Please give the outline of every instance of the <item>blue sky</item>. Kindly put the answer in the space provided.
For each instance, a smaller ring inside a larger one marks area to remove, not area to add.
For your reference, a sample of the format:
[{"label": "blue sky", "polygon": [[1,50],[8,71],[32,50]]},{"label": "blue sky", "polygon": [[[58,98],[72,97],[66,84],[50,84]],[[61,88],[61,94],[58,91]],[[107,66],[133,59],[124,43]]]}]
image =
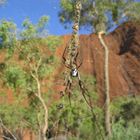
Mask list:
[{"label": "blue sky", "polygon": [[[21,27],[23,20],[27,17],[29,17],[32,22],[35,23],[37,22],[39,18],[43,15],[48,15],[50,18],[48,25],[49,33],[52,34],[56,35],[69,34],[73,31],[72,30],[71,28],[67,29],[64,29],[63,25],[59,22],[58,14],[59,8],[59,1],[61,0],[7,0],[7,4],[1,7],[0,8],[0,19],[6,19],[14,21],[17,25],[17,26],[20,30],[22,27]],[[87,33],[89,32],[85,29],[83,29],[79,32],[82,33]]]},{"label": "blue sky", "polygon": [[[69,29],[65,29],[61,23],[59,21],[58,14],[59,8],[59,4],[60,0],[7,0],[7,4],[3,6],[0,7],[0,19],[5,19],[14,21],[17,25],[18,28],[20,29],[23,27],[21,26],[24,19],[28,17],[33,23],[37,23],[38,19],[43,15],[48,15],[50,18],[48,25],[48,29],[50,34],[57,35],[70,34],[72,31],[71,26]],[[80,34],[84,34],[91,33],[86,29],[82,28],[82,30],[80,30]],[[138,1],[140,2],[140,0],[135,0]]]}]

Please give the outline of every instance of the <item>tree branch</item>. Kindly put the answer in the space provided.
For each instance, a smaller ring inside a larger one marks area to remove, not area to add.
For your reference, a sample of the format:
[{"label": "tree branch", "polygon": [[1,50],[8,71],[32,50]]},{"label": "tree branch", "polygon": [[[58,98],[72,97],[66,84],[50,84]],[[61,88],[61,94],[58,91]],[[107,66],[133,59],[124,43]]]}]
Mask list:
[{"label": "tree branch", "polygon": [[3,123],[2,119],[0,117],[0,124],[2,127],[3,128],[7,131],[8,131],[8,133],[15,139],[13,140],[17,140],[17,139],[13,134]]}]

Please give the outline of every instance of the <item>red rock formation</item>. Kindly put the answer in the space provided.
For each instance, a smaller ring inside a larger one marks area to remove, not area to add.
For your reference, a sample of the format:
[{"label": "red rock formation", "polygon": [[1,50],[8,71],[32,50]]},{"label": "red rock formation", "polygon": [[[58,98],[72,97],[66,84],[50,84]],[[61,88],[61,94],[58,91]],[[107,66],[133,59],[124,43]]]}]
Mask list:
[{"label": "red rock formation", "polygon": [[[136,95],[140,95],[140,41],[140,25],[132,23],[125,23],[119,27],[113,32],[103,37],[105,41],[109,48],[110,53],[109,56],[109,62],[110,84],[110,89],[111,99],[113,99],[116,97],[121,96]],[[84,72],[84,73],[93,75],[96,77],[97,83],[97,91],[101,98],[99,99],[104,99],[104,49],[99,41],[98,36],[94,34],[90,34],[92,35],[80,35],[80,48],[81,54],[83,61],[83,63],[80,69],[80,71]],[[58,48],[57,55],[61,57],[64,49],[67,43],[69,42],[70,37],[69,35],[63,37],[64,41],[64,44],[59,49]],[[60,70],[65,66],[61,66]],[[57,76],[56,75],[57,79],[61,80]],[[59,90],[61,89],[60,87]]]}]

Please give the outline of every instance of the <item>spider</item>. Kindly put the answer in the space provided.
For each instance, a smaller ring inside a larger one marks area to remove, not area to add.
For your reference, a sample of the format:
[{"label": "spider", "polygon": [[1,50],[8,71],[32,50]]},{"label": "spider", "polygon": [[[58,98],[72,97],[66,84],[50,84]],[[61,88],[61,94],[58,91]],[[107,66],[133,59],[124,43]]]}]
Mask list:
[{"label": "spider", "polygon": [[78,71],[78,70],[81,66],[82,64],[82,60],[80,56],[79,49],[78,51],[78,46],[73,47],[70,51],[70,47],[68,44],[64,50],[62,57],[62,62],[70,71],[67,72],[69,73],[64,73],[65,77],[65,80],[64,85],[66,86],[65,91],[66,94],[67,92],[69,99],[70,102],[70,97],[72,93],[71,89],[72,85],[72,77],[78,77],[79,82],[80,80],[80,75]]},{"label": "spider", "polygon": [[[62,57],[62,61],[65,66],[71,70],[70,75],[73,77],[77,77],[78,75],[78,70],[81,66],[82,64],[82,60],[80,56],[79,51],[77,48],[79,48],[77,46],[75,47],[71,50],[69,50],[69,46],[67,46],[64,50]],[[66,56],[68,56],[69,52],[67,51],[71,51],[70,55],[71,55],[69,60]]]}]

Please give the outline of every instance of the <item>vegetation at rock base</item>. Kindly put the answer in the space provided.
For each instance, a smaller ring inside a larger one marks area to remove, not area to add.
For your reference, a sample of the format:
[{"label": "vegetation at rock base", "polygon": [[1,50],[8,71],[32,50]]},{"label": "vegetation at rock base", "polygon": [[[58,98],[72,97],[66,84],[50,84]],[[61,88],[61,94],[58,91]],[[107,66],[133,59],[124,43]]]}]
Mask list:
[{"label": "vegetation at rock base", "polygon": [[111,107],[112,117],[112,129],[113,131],[112,140],[121,140],[125,139],[132,140],[138,140],[140,137],[140,135],[138,131],[140,128],[140,113],[139,109],[140,105],[140,100],[139,96],[136,100],[136,98],[128,97],[120,97],[120,98],[113,102],[112,103]]}]

